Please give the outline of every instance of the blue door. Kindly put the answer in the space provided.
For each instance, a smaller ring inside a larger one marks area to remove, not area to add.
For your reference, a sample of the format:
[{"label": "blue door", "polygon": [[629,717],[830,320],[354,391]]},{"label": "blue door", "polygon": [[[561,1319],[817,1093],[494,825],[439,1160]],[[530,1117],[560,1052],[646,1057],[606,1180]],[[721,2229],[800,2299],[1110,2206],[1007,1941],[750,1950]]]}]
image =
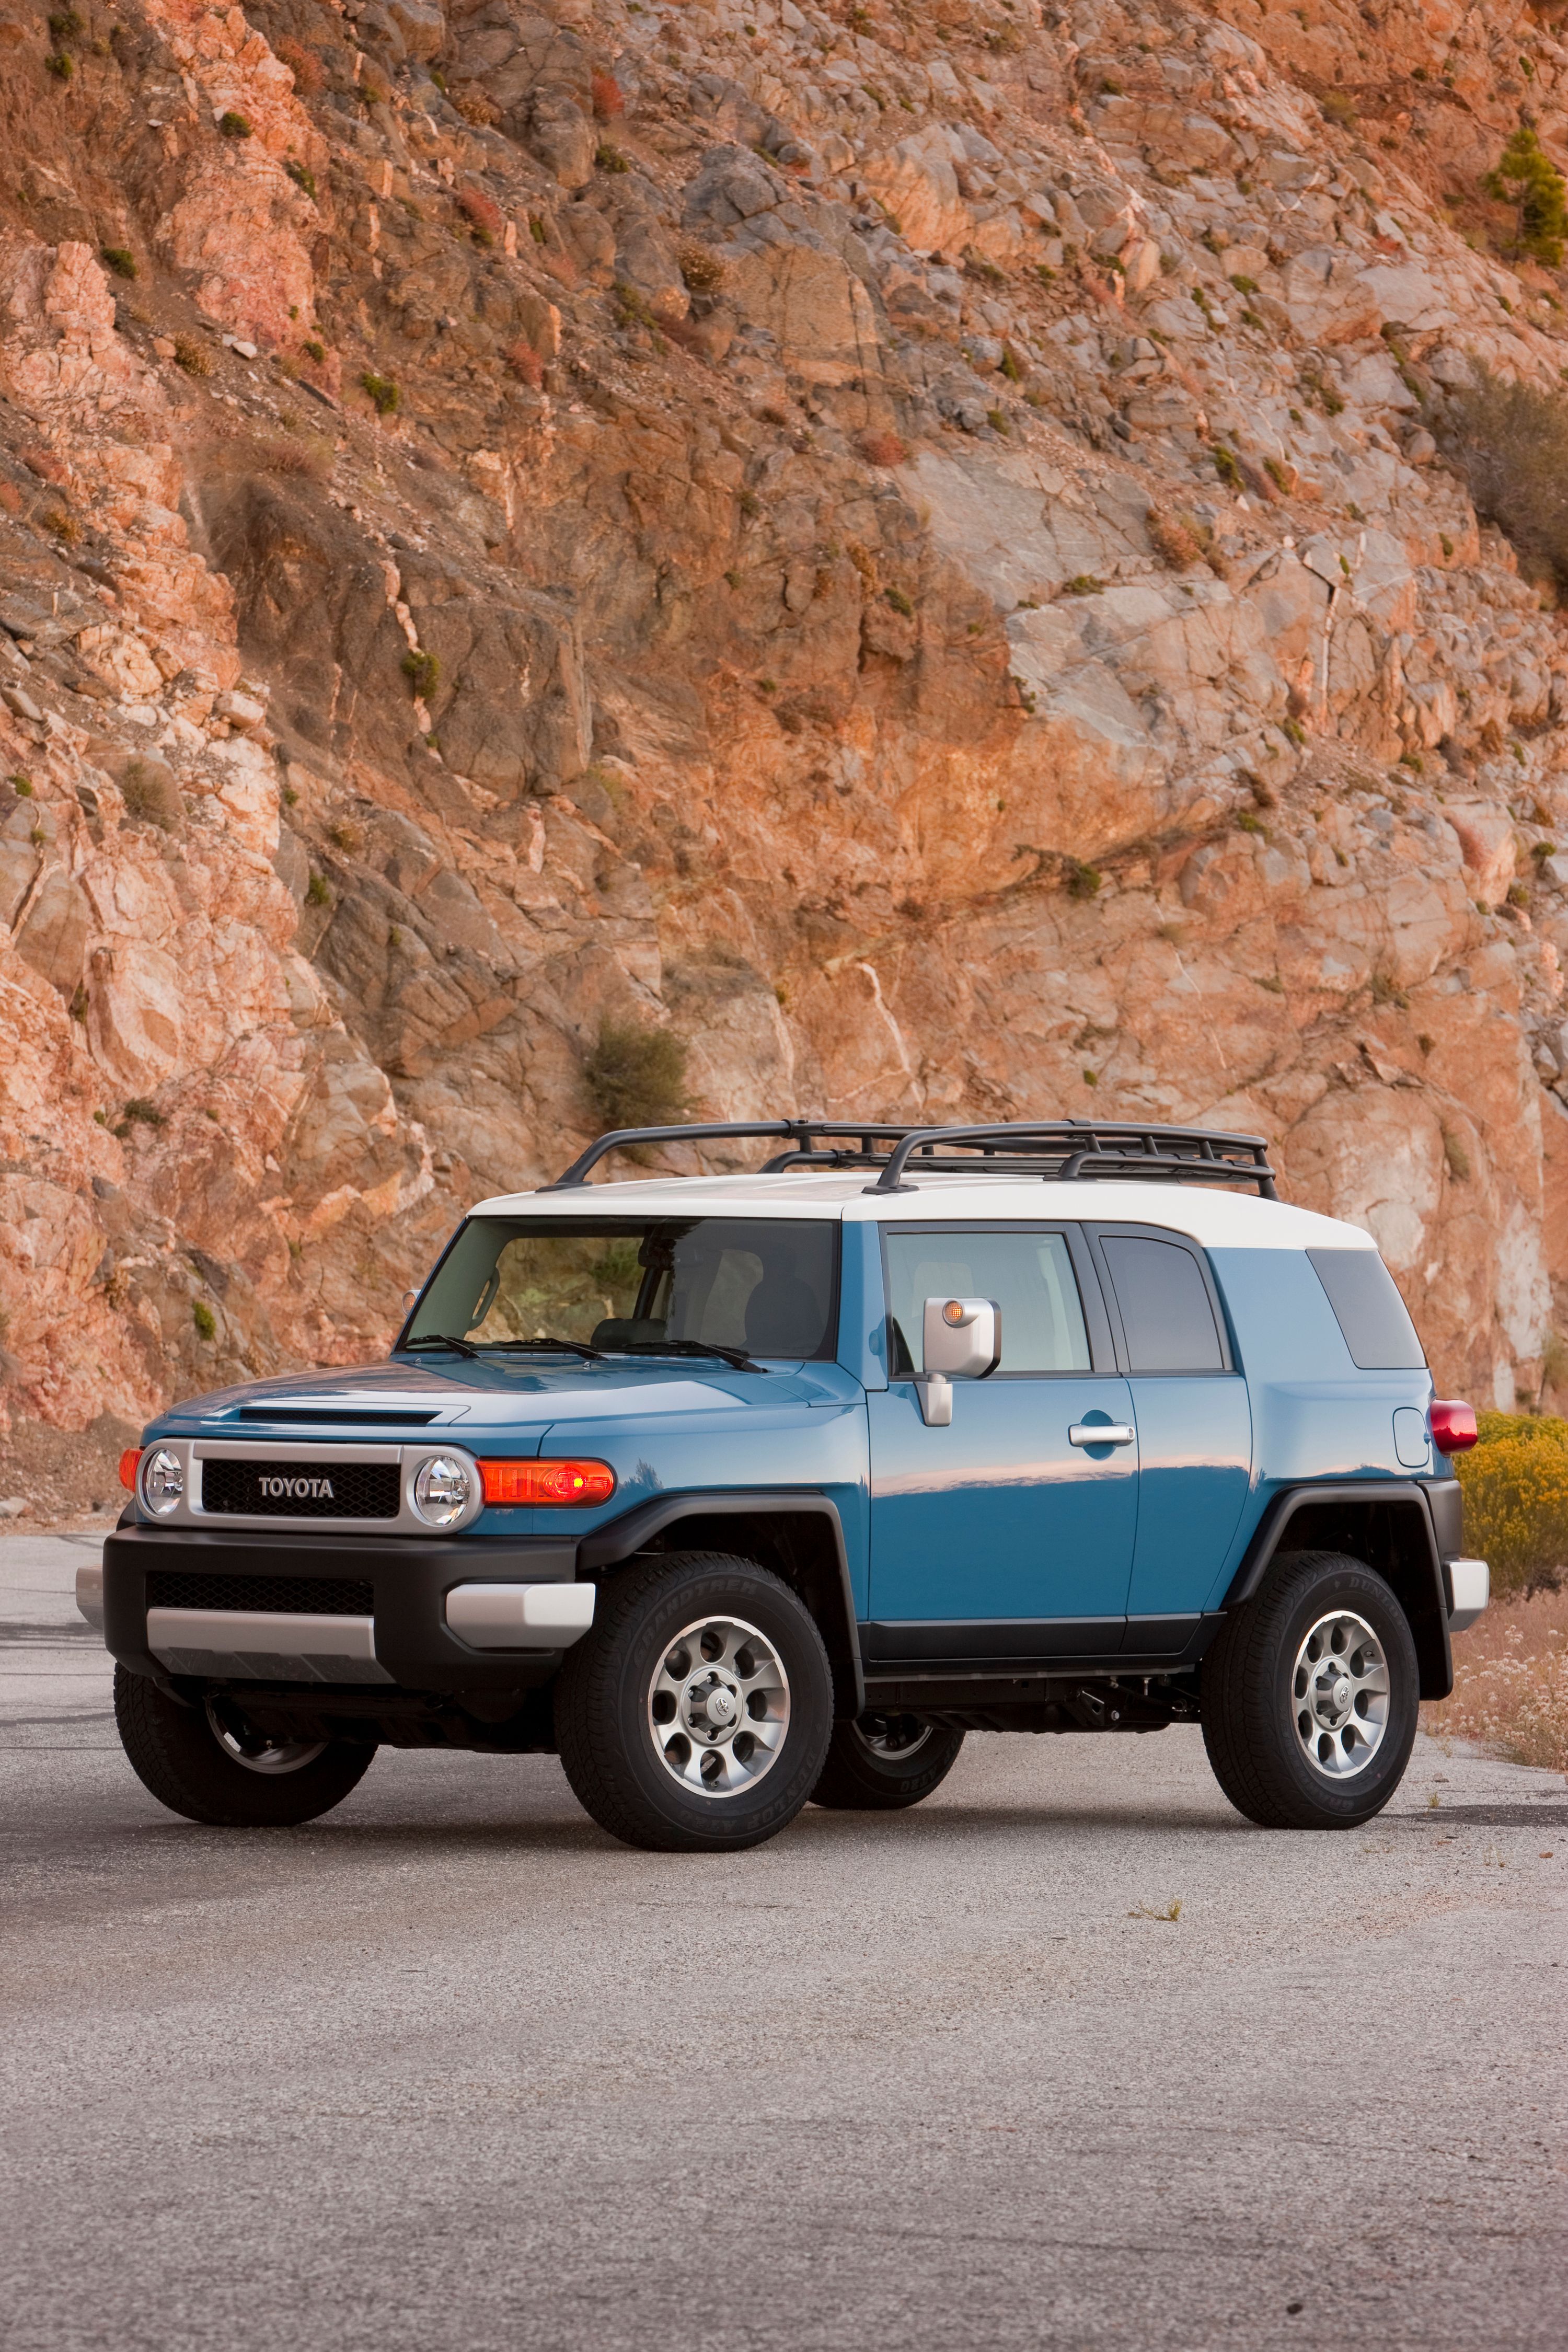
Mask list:
[{"label": "blue door", "polygon": [[1155,1654],[1183,1647],[1206,1604],[1213,1605],[1216,1579],[1240,1520],[1249,1488],[1252,1445],[1251,1414],[1246,1380],[1233,1365],[1224,1314],[1200,1252],[1182,1236],[1146,1229],[1100,1227],[1093,1237],[1108,1279],[1107,1297],[1120,1326],[1121,1356],[1129,1374],[1140,1444],[1140,1512],[1129,1601],[1129,1649]]},{"label": "blue door", "polygon": [[[871,1496],[870,1662],[1107,1654],[1121,1646],[1137,1522],[1138,1458],[1131,1388],[1116,1369],[1104,1309],[1083,1245],[1053,1228],[889,1225],[882,1234],[889,1308],[889,1388],[869,1397]],[[1002,1308],[1000,1368],[985,1380],[953,1381],[952,1426],[927,1426],[914,1389],[925,1297],[948,1295],[990,1297]],[[1094,1427],[1117,1433],[1096,1443]]]}]

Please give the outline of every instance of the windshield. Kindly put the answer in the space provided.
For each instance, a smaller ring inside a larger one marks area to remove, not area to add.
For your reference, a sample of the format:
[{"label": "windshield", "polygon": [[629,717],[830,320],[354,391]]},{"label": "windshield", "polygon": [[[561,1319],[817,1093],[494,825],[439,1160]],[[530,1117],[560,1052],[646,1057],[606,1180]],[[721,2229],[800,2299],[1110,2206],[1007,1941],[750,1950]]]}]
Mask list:
[{"label": "windshield", "polygon": [[587,1218],[514,1219],[473,1218],[461,1229],[422,1296],[401,1344],[444,1339],[483,1349],[548,1339],[609,1352],[719,1348],[766,1358],[825,1358],[834,1353],[837,1226],[828,1221]]}]

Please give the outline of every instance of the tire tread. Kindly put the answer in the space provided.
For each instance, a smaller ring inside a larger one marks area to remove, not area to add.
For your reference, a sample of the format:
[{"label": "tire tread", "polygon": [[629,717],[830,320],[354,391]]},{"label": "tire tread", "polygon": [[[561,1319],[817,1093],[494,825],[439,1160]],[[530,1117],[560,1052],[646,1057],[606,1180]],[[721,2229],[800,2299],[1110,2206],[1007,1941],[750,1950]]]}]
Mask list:
[{"label": "tire tread", "polygon": [[810,1796],[785,1779],[772,1804],[749,1816],[744,1836],[679,1837],[639,1787],[628,1761],[596,1728],[615,1717],[623,1642],[647,1602],[681,1571],[706,1570],[708,1575],[689,1584],[683,1595],[695,1617],[706,1608],[734,1608],[733,1572],[761,1580],[796,1610],[817,1652],[827,1689],[831,1690],[831,1672],[820,1630],[785,1581],[755,1561],[725,1553],[682,1552],[635,1560],[602,1585],[593,1632],[570,1650],[556,1687],[554,1724],[561,1760],[574,1794],[598,1825],[625,1843],[646,1849],[717,1851],[759,1843],[792,1820]]},{"label": "tire tread", "polygon": [[1283,1762],[1270,1672],[1285,1626],[1307,1588],[1328,1570],[1348,1571],[1376,1585],[1386,1606],[1404,1622],[1399,1601],[1384,1580],[1365,1563],[1331,1550],[1315,1549],[1279,1555],[1253,1600],[1230,1614],[1203,1660],[1201,1683],[1202,1728],[1206,1751],[1219,1786],[1236,1809],[1263,1828],[1353,1827],[1377,1811],[1398,1785],[1397,1775],[1375,1806],[1359,1812],[1351,1806],[1339,1816],[1313,1807],[1292,1780]]}]

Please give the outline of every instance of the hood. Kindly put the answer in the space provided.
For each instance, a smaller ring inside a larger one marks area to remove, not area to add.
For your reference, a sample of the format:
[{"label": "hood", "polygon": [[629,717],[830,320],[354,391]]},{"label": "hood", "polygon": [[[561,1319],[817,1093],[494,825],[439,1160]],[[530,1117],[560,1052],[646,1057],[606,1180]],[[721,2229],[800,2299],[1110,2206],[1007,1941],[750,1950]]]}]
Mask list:
[{"label": "hood", "polygon": [[594,1363],[523,1363],[515,1359],[394,1358],[355,1368],[302,1371],[225,1388],[174,1404],[148,1427],[172,1433],[232,1435],[285,1428],[295,1434],[384,1429],[390,1433],[447,1426],[458,1435],[466,1422],[489,1430],[509,1422],[535,1427],[542,1423],[846,1402],[859,1391],[837,1363],[772,1364],[751,1373],[694,1359]]}]

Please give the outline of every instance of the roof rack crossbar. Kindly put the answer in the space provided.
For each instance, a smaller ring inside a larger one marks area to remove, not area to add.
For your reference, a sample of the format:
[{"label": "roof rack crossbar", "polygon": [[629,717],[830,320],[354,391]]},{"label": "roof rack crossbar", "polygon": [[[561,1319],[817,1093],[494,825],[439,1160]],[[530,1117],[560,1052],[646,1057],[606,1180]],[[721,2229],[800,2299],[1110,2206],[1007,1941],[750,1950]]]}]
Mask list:
[{"label": "roof rack crossbar", "polygon": [[600,1136],[559,1178],[541,1190],[552,1191],[583,1186],[598,1162],[616,1150],[675,1142],[707,1142],[727,1139],[788,1139],[795,1150],[810,1150],[813,1138],[842,1137],[859,1140],[862,1150],[855,1157],[873,1163],[875,1142],[895,1143],[909,1131],[906,1126],[827,1121],[811,1118],[731,1122],[707,1122],[611,1130]]},{"label": "roof rack crossbar", "polygon": [[667,1144],[775,1139],[784,1145],[759,1172],[773,1173],[794,1168],[878,1170],[870,1194],[910,1191],[910,1176],[984,1171],[1060,1181],[1123,1178],[1253,1183],[1265,1199],[1279,1197],[1264,1138],[1194,1128],[1074,1118],[936,1127],[801,1118],[697,1123],[613,1130],[598,1138],[546,1191],[582,1188],[600,1161],[616,1150]]}]

